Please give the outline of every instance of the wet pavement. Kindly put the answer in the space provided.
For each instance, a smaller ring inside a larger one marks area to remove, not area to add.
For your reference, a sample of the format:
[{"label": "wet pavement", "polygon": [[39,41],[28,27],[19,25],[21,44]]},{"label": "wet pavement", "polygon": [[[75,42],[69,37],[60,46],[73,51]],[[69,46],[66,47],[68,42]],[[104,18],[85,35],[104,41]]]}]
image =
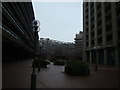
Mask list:
[{"label": "wet pavement", "polygon": [[64,66],[56,66],[52,64],[47,68],[45,69],[41,69],[41,72],[37,74],[37,88],[118,88],[119,86],[119,74],[118,69],[110,68],[104,68],[100,67],[97,73],[96,71],[95,73],[94,68],[95,67],[91,67],[91,74],[86,76],[70,76],[65,74],[64,71]]},{"label": "wet pavement", "polygon": [[[64,71],[64,66],[56,66],[52,64],[51,64],[46,68],[42,68],[40,72],[39,73],[36,69],[37,75],[37,88],[118,88],[119,86],[119,70],[115,68],[99,67],[98,68],[98,72],[96,72],[94,71],[94,67],[91,67],[91,74],[86,76],[70,76],[65,74]],[[3,88],[30,88],[31,76],[32,69],[31,66],[32,60],[26,60],[24,61],[20,61],[8,63],[3,64],[3,77],[2,79],[3,83]]]},{"label": "wet pavement", "polygon": [[14,62],[4,63],[2,65],[2,87],[5,88],[30,88],[31,76],[32,69],[31,66],[32,60],[25,60],[21,61],[18,61]]}]

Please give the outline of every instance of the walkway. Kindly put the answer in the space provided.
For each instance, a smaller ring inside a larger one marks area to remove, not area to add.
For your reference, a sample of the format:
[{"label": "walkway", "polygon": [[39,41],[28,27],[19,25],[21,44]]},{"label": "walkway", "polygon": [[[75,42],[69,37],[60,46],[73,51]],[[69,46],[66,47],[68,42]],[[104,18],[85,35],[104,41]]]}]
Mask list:
[{"label": "walkway", "polygon": [[[69,76],[64,73],[64,66],[55,66],[52,64],[48,66],[49,67],[45,69],[41,69],[41,72],[37,72],[37,88],[117,88],[119,83],[118,80],[120,80],[118,77],[118,71],[117,69],[109,68],[99,68],[98,72],[95,72],[93,68],[91,68],[91,75],[85,76]],[[4,64],[3,65],[3,77],[2,79],[3,83],[2,83],[4,88],[30,88],[30,82],[32,69],[31,66],[32,60],[27,60],[23,61],[12,62]]]},{"label": "walkway", "polygon": [[91,74],[87,76],[70,76],[65,74],[64,71],[64,66],[56,66],[52,64],[48,67],[49,68],[43,69],[42,68],[40,73],[38,73],[37,78],[37,88],[117,88],[119,83],[119,79],[118,74],[119,74],[118,69],[108,68],[99,68],[98,72],[95,72],[92,66],[91,69]]}]

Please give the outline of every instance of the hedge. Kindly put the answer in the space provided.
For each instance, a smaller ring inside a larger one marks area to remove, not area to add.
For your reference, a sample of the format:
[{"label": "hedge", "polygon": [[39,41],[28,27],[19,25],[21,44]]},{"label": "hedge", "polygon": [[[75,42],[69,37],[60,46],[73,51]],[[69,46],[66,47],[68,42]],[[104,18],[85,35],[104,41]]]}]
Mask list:
[{"label": "hedge", "polygon": [[52,63],[54,63],[54,65],[65,65],[65,61],[61,60],[56,60]]},{"label": "hedge", "polygon": [[88,75],[90,72],[89,65],[83,62],[79,61],[69,61],[71,62],[67,62],[65,66],[65,73],[69,74],[70,75]]}]

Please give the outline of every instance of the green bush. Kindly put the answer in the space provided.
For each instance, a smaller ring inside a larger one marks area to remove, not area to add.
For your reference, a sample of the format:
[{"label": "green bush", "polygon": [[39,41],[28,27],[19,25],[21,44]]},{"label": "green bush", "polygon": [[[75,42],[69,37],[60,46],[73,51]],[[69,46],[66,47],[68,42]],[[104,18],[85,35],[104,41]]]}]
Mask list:
[{"label": "green bush", "polygon": [[67,62],[65,68],[65,73],[69,74],[70,75],[86,75],[90,73],[90,70],[88,64],[85,63],[80,61],[69,61],[71,62]]},{"label": "green bush", "polygon": [[65,65],[65,61],[61,60],[56,60],[55,62],[54,60],[54,65]]},{"label": "green bush", "polygon": [[48,63],[49,64],[51,63],[47,60],[37,58],[37,59],[32,62],[33,63],[32,66],[33,67],[37,68],[42,67],[47,67]]},{"label": "green bush", "polygon": [[46,60],[40,60],[40,65],[41,67],[45,67],[46,68],[48,64],[49,64],[51,63]]}]

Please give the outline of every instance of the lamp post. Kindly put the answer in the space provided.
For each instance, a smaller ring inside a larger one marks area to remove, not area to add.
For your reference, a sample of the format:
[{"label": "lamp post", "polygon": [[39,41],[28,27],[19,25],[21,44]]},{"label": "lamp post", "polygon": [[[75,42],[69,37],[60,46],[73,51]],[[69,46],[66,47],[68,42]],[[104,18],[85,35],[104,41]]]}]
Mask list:
[{"label": "lamp post", "polygon": [[38,42],[37,44],[38,40],[39,36],[38,38],[38,32],[40,31],[39,26],[40,26],[40,22],[38,20],[34,20],[32,24],[34,33],[34,58],[32,64],[33,72],[32,70],[31,79],[31,90],[36,90],[36,75],[35,71],[36,65],[36,60],[37,54],[36,56],[37,52],[37,46]]}]

